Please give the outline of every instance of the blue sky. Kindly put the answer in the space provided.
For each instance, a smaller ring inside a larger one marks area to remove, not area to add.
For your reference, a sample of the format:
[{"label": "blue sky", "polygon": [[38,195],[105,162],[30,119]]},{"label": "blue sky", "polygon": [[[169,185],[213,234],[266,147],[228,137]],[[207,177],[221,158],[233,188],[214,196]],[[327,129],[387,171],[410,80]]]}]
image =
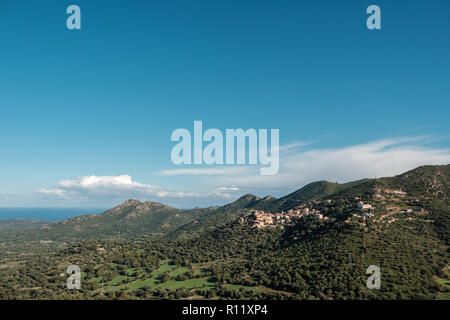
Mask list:
[{"label": "blue sky", "polygon": [[[228,202],[245,193],[282,195],[315,180],[328,179],[342,182],[357,178],[396,174],[421,164],[450,162],[449,110],[450,94],[450,3],[446,0],[420,1],[123,1],[3,0],[0,4],[0,149],[0,206],[110,206],[130,197],[158,201],[184,207]],[[251,167],[243,171],[231,166],[218,175],[162,173],[178,168],[170,162],[171,132],[178,127],[192,130],[194,120],[202,120],[205,128],[279,128],[281,145],[290,146],[280,160],[280,174],[275,177],[259,177]],[[66,8],[72,4],[80,5],[82,15],[82,30],[69,31],[66,27]],[[366,7],[375,3],[381,8],[382,30],[366,29]]]}]

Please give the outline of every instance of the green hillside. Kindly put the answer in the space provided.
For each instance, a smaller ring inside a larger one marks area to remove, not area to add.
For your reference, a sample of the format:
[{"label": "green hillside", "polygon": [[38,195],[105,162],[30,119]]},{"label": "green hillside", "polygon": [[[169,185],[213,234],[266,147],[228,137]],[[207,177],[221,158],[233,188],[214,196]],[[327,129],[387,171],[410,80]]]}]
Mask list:
[{"label": "green hillside", "polygon": [[333,183],[326,181],[320,181],[311,183],[292,193],[286,196],[279,199],[274,199],[271,201],[264,203],[259,203],[253,207],[257,209],[277,211],[287,210],[303,204],[306,202],[316,200],[330,195],[340,191],[351,187],[356,186],[368,180],[366,179],[356,181],[342,184],[337,183]]},{"label": "green hillside", "polygon": [[[103,232],[108,236],[68,242],[62,242],[55,237],[55,247],[44,243],[30,247],[27,241],[20,237],[12,244],[0,243],[0,298],[97,299],[225,299],[229,298],[260,299],[449,299],[450,166],[422,166],[399,176],[374,179],[367,179],[345,184],[322,182],[313,183],[283,198],[261,198],[247,195],[228,205],[217,208],[182,211],[160,204],[129,201],[100,215],[72,219],[49,231],[56,235],[79,226],[91,232]],[[79,265],[83,272],[83,288],[78,291],[68,291],[65,287],[65,268],[71,264]],[[379,266],[381,274],[381,289],[368,289],[366,269],[371,265]],[[113,236],[131,232],[132,227],[138,228],[133,238]],[[89,226],[83,219],[97,224],[104,223],[109,227]],[[167,228],[164,224],[185,219]],[[277,216],[272,213],[293,209]],[[114,229],[117,233],[110,231],[113,225],[123,229]],[[77,233],[72,233],[68,239],[74,240]],[[260,205],[263,200],[267,207]]]},{"label": "green hillside", "polygon": [[54,223],[44,225],[38,228],[23,230],[16,230],[0,234],[0,240],[13,242],[22,241],[66,241],[70,242],[87,239],[113,239],[117,238],[128,239],[134,238],[138,236],[144,236],[152,238],[158,237],[166,234],[185,224],[211,212],[212,209],[203,209],[181,210],[155,202],[142,202],[138,200],[127,200],[122,204],[100,214],[95,214],[80,216]]},{"label": "green hillside", "polygon": [[0,232],[4,232],[12,230],[23,229],[27,228],[40,227],[52,223],[49,221],[34,219],[9,219],[7,220],[0,220]]}]

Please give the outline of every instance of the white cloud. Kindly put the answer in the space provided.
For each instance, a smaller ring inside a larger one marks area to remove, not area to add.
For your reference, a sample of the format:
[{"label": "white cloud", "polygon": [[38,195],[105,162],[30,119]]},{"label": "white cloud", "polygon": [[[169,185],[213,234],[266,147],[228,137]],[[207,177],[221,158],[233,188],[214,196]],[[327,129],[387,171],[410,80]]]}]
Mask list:
[{"label": "white cloud", "polygon": [[98,176],[92,175],[79,177],[73,180],[64,180],[59,182],[57,188],[47,189],[40,189],[35,192],[39,196],[52,198],[59,197],[62,199],[69,199],[73,200],[82,198],[86,200],[99,198],[116,199],[141,198],[146,200],[155,198],[162,199],[206,198],[211,197],[228,199],[231,195],[225,191],[231,190],[220,189],[208,191],[180,191],[168,190],[152,185],[140,183],[132,180],[131,176],[127,175],[111,176]]},{"label": "white cloud", "polygon": [[298,149],[298,148],[306,146],[310,144],[310,142],[296,142],[281,146],[278,148],[280,152],[287,151],[289,151],[293,149]]},{"label": "white cloud", "polygon": [[158,175],[168,176],[183,175],[224,175],[243,174],[247,174],[251,172],[251,168],[247,167],[239,166],[234,166],[232,167],[225,167],[217,168],[219,167],[209,168],[189,168],[177,169],[163,170],[156,173]]},{"label": "white cloud", "polygon": [[280,157],[280,169],[278,174],[273,176],[262,176],[257,174],[247,175],[241,175],[221,177],[214,182],[224,185],[233,183],[239,185],[243,189],[252,189],[257,190],[289,192],[306,184],[314,181],[325,180],[343,182],[366,178],[370,178],[396,175],[420,166],[430,164],[450,164],[450,151],[445,149],[425,147],[419,143],[426,142],[426,137],[414,137],[412,138],[398,138],[386,139],[340,148],[314,149],[299,151]]},{"label": "white cloud", "polygon": [[129,192],[147,194],[157,194],[165,191],[158,187],[133,181],[130,175],[108,176],[98,176],[93,175],[89,176],[78,177],[74,180],[63,180],[58,183],[59,189],[56,190],[63,190],[67,192],[74,192],[94,194],[100,195],[103,194],[109,194]]},{"label": "white cloud", "polygon": [[240,189],[240,188],[234,185],[230,186],[232,187],[218,187],[217,189],[221,191],[239,191]]},{"label": "white cloud", "polygon": [[42,194],[42,195],[58,197],[62,197],[65,195],[66,191],[61,189],[47,189],[43,188],[36,191],[38,193]]}]

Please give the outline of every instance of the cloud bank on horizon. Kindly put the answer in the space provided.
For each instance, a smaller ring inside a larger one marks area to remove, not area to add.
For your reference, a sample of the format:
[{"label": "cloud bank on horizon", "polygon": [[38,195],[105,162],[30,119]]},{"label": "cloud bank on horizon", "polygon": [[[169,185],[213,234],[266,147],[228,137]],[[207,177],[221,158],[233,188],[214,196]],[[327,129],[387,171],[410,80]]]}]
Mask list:
[{"label": "cloud bank on horizon", "polygon": [[[233,166],[169,169],[154,173],[163,176],[176,176],[187,175],[196,177],[194,184],[178,190],[171,190],[156,186],[135,181],[127,174],[112,176],[84,176],[58,182],[56,187],[39,189],[32,192],[32,199],[55,205],[62,204],[85,205],[111,205],[130,198],[157,201],[181,207],[190,207],[222,204],[234,200],[246,193],[254,193],[260,196],[270,195],[281,196],[289,193],[311,182],[321,180],[344,182],[365,178],[372,178],[399,174],[422,165],[450,164],[450,149],[426,147],[427,137],[408,137],[406,138],[392,138],[339,148],[315,149],[302,150],[305,144],[297,143],[280,148],[280,173],[273,176],[261,176],[256,166]],[[13,198],[20,201],[27,195],[3,194],[0,199]]]}]

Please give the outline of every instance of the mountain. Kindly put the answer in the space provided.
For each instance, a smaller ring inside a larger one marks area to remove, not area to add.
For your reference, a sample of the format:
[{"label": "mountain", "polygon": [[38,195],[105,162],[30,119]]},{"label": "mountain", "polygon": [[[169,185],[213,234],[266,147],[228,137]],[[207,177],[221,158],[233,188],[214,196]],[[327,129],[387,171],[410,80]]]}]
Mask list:
[{"label": "mountain", "polygon": [[[348,189],[357,190],[369,185],[369,189],[374,187],[374,179],[364,179],[341,184],[325,181],[313,182],[279,199],[269,196],[263,198],[250,194],[246,194],[235,201],[220,207],[196,208],[189,210],[181,210],[156,202],[149,201],[145,202],[130,199],[115,207],[100,214],[93,214],[75,217],[60,222],[46,224],[37,229],[29,230],[25,232],[4,232],[0,235],[0,239],[19,239],[23,238],[29,240],[75,241],[81,239],[124,238],[133,238],[145,236],[154,238],[170,234],[172,236],[190,237],[199,232],[210,230],[223,225],[236,218],[241,212],[255,209],[273,212],[286,211],[312,201],[336,194]],[[375,181],[387,183],[385,179],[379,179]],[[408,177],[412,177],[413,173],[404,173]],[[418,168],[417,170],[431,170]]]},{"label": "mountain", "polygon": [[363,179],[356,181],[341,184],[324,181],[313,182],[283,197],[278,199],[272,196],[268,196],[261,198],[251,194],[247,194],[235,201],[219,208],[218,212],[242,209],[253,209],[277,212],[289,210],[310,201],[316,200],[335,193],[358,185],[371,179]]},{"label": "mountain", "polygon": [[252,209],[269,211],[274,212],[279,212],[290,209],[308,202],[334,193],[359,184],[366,180],[357,181],[343,184],[333,183],[325,181],[313,182],[298,190],[286,196],[279,199],[269,196],[262,198],[252,194],[246,194],[235,201],[218,208],[212,213],[204,216],[172,232],[171,237],[188,238],[207,230],[213,230],[218,227],[222,226],[236,218],[241,213]]},{"label": "mountain", "polygon": [[213,229],[235,219],[240,212],[251,209],[281,211],[344,189],[359,182],[340,184],[322,181],[312,183],[280,199],[269,196],[261,198],[251,194],[246,194],[235,201],[220,207],[196,208],[189,210],[181,210],[156,202],[143,202],[131,199],[115,207],[100,214],[93,214],[74,217],[60,222],[41,224],[39,228],[22,232],[18,230],[0,234],[0,239],[6,240],[11,239],[41,240],[62,241],[74,241],[83,239],[123,238],[150,237],[154,238],[170,234],[172,236],[191,236],[199,232]]},{"label": "mountain", "polygon": [[223,206],[218,209],[220,211],[227,211],[239,209],[251,208],[261,201],[261,198],[258,197],[252,194],[246,194],[235,201],[229,204]]},{"label": "mountain", "polygon": [[279,199],[273,198],[263,198],[264,201],[260,201],[252,208],[263,210],[276,212],[289,210],[310,201],[318,199],[346,189],[364,182],[366,179],[356,181],[342,184],[325,181],[320,181],[311,183]]},{"label": "mountain", "polygon": [[213,209],[202,209],[198,208],[190,210],[181,210],[156,202],[149,201],[145,202],[130,199],[115,207],[100,214],[94,214],[79,216],[54,223],[49,224],[23,232],[18,231],[14,233],[1,234],[1,238],[10,240],[14,239],[56,241],[73,241],[85,239],[125,238],[132,238],[138,236],[156,237],[167,233],[197,218],[210,212]]},{"label": "mountain", "polygon": [[[17,297],[29,298],[70,299],[162,299],[200,298],[267,299],[450,299],[449,243],[450,235],[450,165],[444,166],[423,166],[397,176],[363,180],[342,184],[322,181],[310,184],[280,199],[247,195],[225,206],[202,209],[180,210],[158,203],[130,200],[101,214],[78,217],[39,228],[27,229],[28,239],[41,239],[38,245],[30,246],[22,233],[14,231],[14,245],[0,241],[0,277],[5,280],[0,283],[0,298]],[[61,276],[69,264],[77,264],[83,269],[83,292],[66,292]],[[380,290],[367,288],[367,268],[372,265],[379,266],[381,274]],[[55,240],[56,247],[49,246],[46,239]]]},{"label": "mountain", "polygon": [[230,222],[237,218],[241,213],[253,208],[264,199],[262,199],[252,194],[246,194],[233,202],[220,207],[216,207],[207,214],[204,215],[171,232],[166,236],[170,239],[174,239],[191,238],[203,233],[204,232],[213,230]]},{"label": "mountain", "polygon": [[[290,220],[274,220],[262,228],[254,228],[256,217],[243,211],[231,221],[214,229],[205,230],[196,236],[179,238],[174,242],[172,250],[159,249],[167,254],[177,265],[186,261],[210,266],[219,283],[231,283],[236,286],[250,287],[261,286],[285,295],[302,299],[450,299],[449,245],[450,215],[450,166],[424,166],[394,177],[363,180],[337,187],[323,182],[310,185],[283,198],[293,201],[288,208],[298,204],[312,212],[320,212],[320,215],[306,215]],[[369,290],[366,286],[366,269],[371,265],[379,266],[381,271],[381,290]],[[361,202],[368,205],[366,210],[359,207]],[[321,197],[309,190],[319,190]],[[280,206],[287,203],[280,198]]]}]

